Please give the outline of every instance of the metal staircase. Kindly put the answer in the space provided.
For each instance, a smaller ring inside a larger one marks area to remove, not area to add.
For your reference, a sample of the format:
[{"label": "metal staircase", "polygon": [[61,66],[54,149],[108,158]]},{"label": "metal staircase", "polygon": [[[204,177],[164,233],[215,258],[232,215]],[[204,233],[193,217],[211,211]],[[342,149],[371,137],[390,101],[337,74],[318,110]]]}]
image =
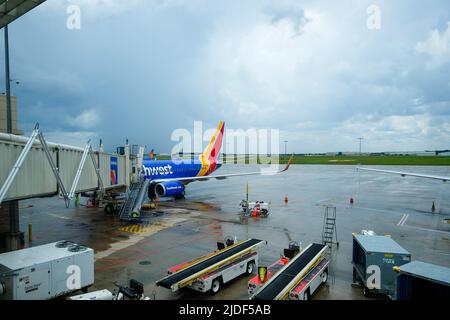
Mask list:
[{"label": "metal staircase", "polygon": [[127,199],[122,207],[120,211],[119,216],[121,220],[131,220],[137,217],[132,216],[132,212],[136,211],[140,211],[140,206],[144,200],[147,189],[148,188],[149,180],[145,180],[141,178],[138,182],[132,183],[130,189]]},{"label": "metal staircase", "polygon": [[[330,252],[334,243],[335,245],[336,243],[337,248],[339,248],[339,244],[337,236],[336,221],[336,207],[329,206],[325,206],[325,210],[323,227],[322,238],[322,244],[326,245],[330,248]],[[335,238],[335,243],[334,241]]]},{"label": "metal staircase", "polygon": [[137,196],[139,192],[141,181],[139,181],[131,184],[130,189],[128,196],[119,213],[119,216],[121,220],[130,220],[130,214]]}]

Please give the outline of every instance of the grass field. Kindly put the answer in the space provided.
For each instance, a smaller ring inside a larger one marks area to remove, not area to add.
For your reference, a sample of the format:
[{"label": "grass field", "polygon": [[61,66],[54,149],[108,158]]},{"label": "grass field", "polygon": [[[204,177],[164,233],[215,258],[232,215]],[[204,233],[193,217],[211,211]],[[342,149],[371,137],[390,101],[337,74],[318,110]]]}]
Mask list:
[{"label": "grass field", "polygon": [[[339,156],[305,156],[295,155],[291,164],[307,164],[340,165],[359,165],[357,164],[366,165],[421,165],[444,166],[450,166],[450,156],[425,156],[403,155],[391,155],[373,156],[367,155],[357,156],[359,155],[351,156],[347,155]],[[280,156],[280,163],[286,163],[287,158],[283,156]],[[171,158],[167,156],[165,157],[159,157],[160,160],[167,160]],[[233,163],[231,157],[229,157],[229,163]],[[226,156],[221,159],[225,162]]]},{"label": "grass field", "polygon": [[[383,156],[299,156],[295,155],[292,163],[297,164],[325,164],[354,165],[358,164],[365,165],[425,165],[446,166],[444,165],[450,166],[450,156],[415,156],[411,155],[399,156],[393,156],[389,155]],[[282,163],[286,163],[286,158],[283,157]]]}]

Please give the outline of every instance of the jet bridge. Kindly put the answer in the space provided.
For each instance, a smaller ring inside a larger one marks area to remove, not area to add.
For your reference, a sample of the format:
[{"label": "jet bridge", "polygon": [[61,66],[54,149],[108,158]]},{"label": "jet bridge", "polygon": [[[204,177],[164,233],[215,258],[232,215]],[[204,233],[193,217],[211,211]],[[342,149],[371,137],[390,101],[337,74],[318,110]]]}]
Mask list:
[{"label": "jet bridge", "polygon": [[296,255],[293,259],[265,283],[250,299],[255,300],[281,300],[286,299],[289,293],[309,271],[319,263],[327,248],[327,245],[312,243],[300,253]]},{"label": "jet bridge", "polygon": [[27,137],[0,133],[0,204],[7,201],[20,200],[38,197],[51,196],[61,194],[68,203],[76,193],[91,191],[101,191],[118,188],[126,187],[129,170],[126,166],[126,156],[93,151],[90,142],[83,148],[47,142],[37,125],[31,136]]}]

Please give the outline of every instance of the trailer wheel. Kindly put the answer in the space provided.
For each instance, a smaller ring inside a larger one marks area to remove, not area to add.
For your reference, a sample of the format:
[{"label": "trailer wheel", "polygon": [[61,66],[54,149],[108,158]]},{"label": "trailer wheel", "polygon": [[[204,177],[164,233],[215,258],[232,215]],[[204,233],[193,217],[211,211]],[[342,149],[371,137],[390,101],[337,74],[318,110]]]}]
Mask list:
[{"label": "trailer wheel", "polygon": [[249,273],[249,275],[253,273],[255,265],[254,261],[252,261],[247,264],[247,268],[246,271],[248,275]]},{"label": "trailer wheel", "polygon": [[114,205],[112,204],[107,204],[104,209],[105,213],[109,215],[112,214],[113,214],[114,210]]},{"label": "trailer wheel", "polygon": [[323,284],[327,282],[328,278],[328,269],[326,270],[322,273],[322,282]]},{"label": "trailer wheel", "polygon": [[216,294],[217,293],[220,291],[221,283],[221,282],[220,278],[217,278],[213,280],[211,288],[212,293]]},{"label": "trailer wheel", "polygon": [[308,288],[308,290],[304,293],[303,298],[303,300],[309,300],[310,293]]},{"label": "trailer wheel", "polygon": [[370,295],[370,290],[365,286],[364,285],[363,292],[363,293],[365,297],[369,297]]}]

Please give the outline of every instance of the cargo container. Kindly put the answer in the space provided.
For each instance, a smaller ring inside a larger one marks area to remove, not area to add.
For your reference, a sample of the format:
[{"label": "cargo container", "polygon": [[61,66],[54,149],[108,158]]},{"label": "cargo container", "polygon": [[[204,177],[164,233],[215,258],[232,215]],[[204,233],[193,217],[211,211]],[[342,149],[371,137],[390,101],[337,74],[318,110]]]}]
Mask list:
[{"label": "cargo container", "polygon": [[363,287],[366,296],[372,293],[385,294],[390,298],[394,298],[396,287],[396,274],[392,267],[403,265],[411,261],[411,254],[388,236],[353,234],[353,254],[352,258],[353,270],[353,283],[360,283]]},{"label": "cargo container", "polygon": [[70,241],[61,241],[57,242],[1,254],[0,255],[0,300],[41,300],[50,299],[86,288],[94,283],[94,253],[92,249],[78,245]]},{"label": "cargo container", "polygon": [[419,261],[412,261],[412,262],[399,266],[394,267],[394,270],[398,272],[396,286],[397,289],[396,294],[396,300],[417,300],[421,299],[434,300],[450,300],[450,268],[431,264]]}]

